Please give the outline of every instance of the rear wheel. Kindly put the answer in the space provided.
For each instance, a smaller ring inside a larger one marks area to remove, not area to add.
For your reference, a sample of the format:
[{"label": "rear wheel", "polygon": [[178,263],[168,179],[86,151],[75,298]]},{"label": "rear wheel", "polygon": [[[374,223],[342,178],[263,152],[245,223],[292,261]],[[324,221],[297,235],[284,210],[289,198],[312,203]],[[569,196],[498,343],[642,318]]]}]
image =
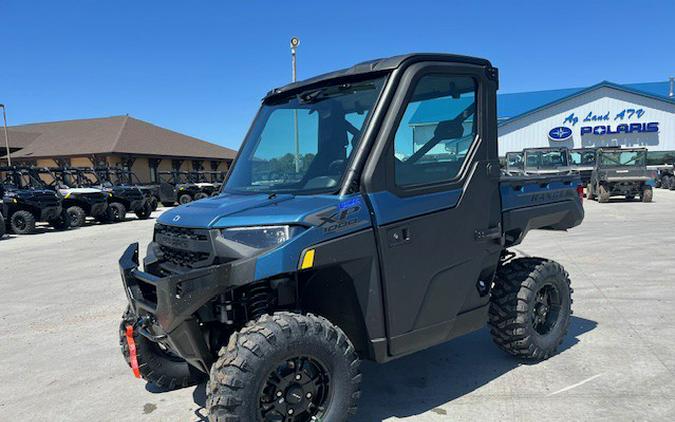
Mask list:
[{"label": "rear wheel", "polygon": [[[143,379],[161,388],[172,389],[194,385],[206,380],[207,375],[188,364],[187,362],[156,343],[151,341],[133,329],[131,337],[136,347],[136,357],[140,374]],[[119,340],[122,353],[128,365],[132,367],[130,350],[127,338],[127,326],[135,327],[136,318],[128,307],[122,318],[119,329]]]},{"label": "rear wheel", "polygon": [[30,234],[34,232],[36,226],[36,222],[35,218],[31,212],[23,210],[20,210],[11,215],[10,222],[10,227],[13,233],[18,234]]},{"label": "rear wheel", "polygon": [[599,203],[605,203],[609,202],[610,196],[609,192],[606,188],[606,187],[602,185],[598,185],[598,192],[597,194]]},{"label": "rear wheel", "polygon": [[146,201],[142,209],[135,211],[135,215],[140,219],[145,220],[143,219],[147,219],[151,216],[152,210],[152,206],[150,202]]},{"label": "rear wheel", "polygon": [[568,274],[561,265],[555,262],[539,258],[521,258],[516,259],[501,267],[497,273],[491,299],[489,322],[494,342],[504,351],[520,358],[535,360],[544,360],[553,355],[567,333],[570,321],[572,298],[572,291]]},{"label": "rear wheel", "polygon": [[61,216],[56,219],[50,221],[50,223],[55,229],[60,231],[69,229],[74,226],[72,224],[71,216],[66,210],[62,210]]},{"label": "rear wheel", "polygon": [[66,211],[69,215],[72,227],[79,227],[84,226],[86,218],[86,214],[84,210],[78,206],[70,206]]},{"label": "rear wheel", "polygon": [[155,197],[153,196],[149,198],[150,206],[151,204],[152,211],[154,211],[157,209],[158,205],[158,199]]},{"label": "rear wheel", "polygon": [[221,349],[218,359],[212,367],[207,390],[207,406],[210,422],[249,421],[295,421],[299,422],[322,421],[346,421],[349,416],[355,413],[360,393],[359,387],[360,383],[359,360],[350,341],[340,329],[322,317],[281,312],[271,316],[265,315],[231,336],[228,346]]},{"label": "rear wheel", "polygon": [[661,187],[664,189],[670,189],[672,180],[670,176],[663,176],[662,179],[661,183]]},{"label": "rear wheel", "polygon": [[192,202],[193,199],[191,195],[187,194],[183,194],[179,196],[178,200],[179,204],[183,205],[188,203]]},{"label": "rear wheel", "polygon": [[0,214],[0,240],[6,233],[6,223],[4,218],[2,214]]},{"label": "rear wheel", "polygon": [[112,222],[121,222],[125,220],[127,211],[123,203],[114,202],[110,204],[108,208],[110,213],[110,217],[112,220]]},{"label": "rear wheel", "polygon": [[205,199],[209,197],[210,196],[206,193],[204,192],[200,192],[196,194],[194,198],[195,202],[197,200]]},{"label": "rear wheel", "polygon": [[653,196],[653,190],[649,187],[644,187],[642,192],[641,195],[641,201],[644,202],[652,202]]}]

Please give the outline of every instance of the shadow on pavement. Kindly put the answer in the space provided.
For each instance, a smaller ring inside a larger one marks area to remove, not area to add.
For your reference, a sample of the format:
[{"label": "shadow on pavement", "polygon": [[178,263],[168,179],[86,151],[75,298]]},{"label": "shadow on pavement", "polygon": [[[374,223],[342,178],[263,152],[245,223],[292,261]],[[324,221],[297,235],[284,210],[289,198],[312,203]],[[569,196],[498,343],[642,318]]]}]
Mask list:
[{"label": "shadow on pavement", "polygon": [[[380,421],[392,417],[409,417],[431,411],[440,415],[447,414],[439,406],[465,395],[488,383],[520,365],[529,363],[519,361],[498,349],[492,342],[488,329],[486,328],[424,351],[413,354],[382,365],[371,362],[363,362],[361,368],[363,374],[362,393],[357,416],[352,419],[353,422],[371,422]],[[560,347],[559,354],[579,343],[579,336],[596,328],[597,322],[590,320],[572,316],[567,337]],[[193,412],[199,421],[207,422],[205,384],[199,384],[193,392],[194,402],[200,407]]]},{"label": "shadow on pavement", "polygon": [[[366,362],[362,363],[363,382],[358,414],[352,422],[369,422],[380,421],[392,417],[408,417],[428,412],[433,412],[440,415],[447,414],[439,406],[465,395],[488,383],[524,363],[506,354],[493,344],[487,328],[424,351],[382,365]],[[598,324],[594,321],[572,316],[569,331],[566,339],[560,347],[559,354],[579,343],[579,336],[594,329]]]}]

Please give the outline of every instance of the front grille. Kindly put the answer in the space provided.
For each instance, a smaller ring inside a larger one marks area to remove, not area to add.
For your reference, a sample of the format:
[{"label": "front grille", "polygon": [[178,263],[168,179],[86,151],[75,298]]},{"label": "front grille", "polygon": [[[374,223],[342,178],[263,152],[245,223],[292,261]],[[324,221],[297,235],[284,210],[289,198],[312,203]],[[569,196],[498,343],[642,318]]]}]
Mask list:
[{"label": "front grille", "polygon": [[181,227],[170,226],[162,224],[156,224],[155,229],[155,235],[159,234],[182,239],[204,241],[208,241],[208,236],[205,230],[201,230]]},{"label": "front grille", "polygon": [[207,260],[211,254],[204,252],[194,252],[175,249],[160,245],[160,250],[163,255],[163,259],[167,262],[182,267],[193,268],[196,263]]},{"label": "front grille", "polygon": [[158,244],[161,254],[160,258],[161,264],[170,264],[184,270],[204,266],[210,263],[212,248],[207,229],[195,229],[157,224],[155,227],[155,242]]}]

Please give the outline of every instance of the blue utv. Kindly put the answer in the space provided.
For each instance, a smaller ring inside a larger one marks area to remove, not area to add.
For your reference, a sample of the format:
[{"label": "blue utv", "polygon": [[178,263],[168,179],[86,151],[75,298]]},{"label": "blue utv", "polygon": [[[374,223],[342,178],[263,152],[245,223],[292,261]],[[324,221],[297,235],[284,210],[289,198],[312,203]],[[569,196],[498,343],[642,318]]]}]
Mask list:
[{"label": "blue utv", "polygon": [[129,306],[119,327],[123,355],[136,375],[165,388],[183,387],[208,378],[207,405],[210,421],[343,421],[356,412],[361,380],[359,363],[363,358],[385,363],[490,325],[497,346],[521,359],[542,360],[552,356],[568,331],[572,302],[569,276],[560,264],[543,258],[517,258],[507,249],[519,243],[530,229],[567,230],[584,219],[579,175],[501,176],[497,150],[496,94],[499,74],[488,60],[447,54],[412,54],[367,62],[268,92],[218,196],[168,210],[159,218],[141,270],[137,243],[129,246],[119,261]]}]

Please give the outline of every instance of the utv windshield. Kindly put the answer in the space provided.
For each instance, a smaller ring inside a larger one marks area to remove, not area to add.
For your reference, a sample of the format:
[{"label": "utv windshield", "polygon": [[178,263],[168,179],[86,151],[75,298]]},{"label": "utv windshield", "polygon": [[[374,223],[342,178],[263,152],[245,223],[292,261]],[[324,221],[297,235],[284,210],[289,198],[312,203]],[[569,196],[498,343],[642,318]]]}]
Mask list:
[{"label": "utv windshield", "polygon": [[525,168],[548,169],[555,169],[568,166],[567,150],[549,150],[537,151],[525,151]]},{"label": "utv windshield", "polygon": [[280,193],[305,194],[337,191],[352,153],[360,140],[364,123],[372,110],[384,83],[384,78],[326,86],[279,99],[272,98],[264,103],[250,130],[223,190],[229,193]]},{"label": "utv windshield", "polygon": [[622,167],[627,166],[636,167],[645,166],[646,153],[642,150],[625,150],[621,151],[603,151],[600,155],[600,167]]},{"label": "utv windshield", "polygon": [[572,164],[577,165],[589,165],[591,166],[595,164],[596,154],[594,150],[572,150],[570,154]]}]

